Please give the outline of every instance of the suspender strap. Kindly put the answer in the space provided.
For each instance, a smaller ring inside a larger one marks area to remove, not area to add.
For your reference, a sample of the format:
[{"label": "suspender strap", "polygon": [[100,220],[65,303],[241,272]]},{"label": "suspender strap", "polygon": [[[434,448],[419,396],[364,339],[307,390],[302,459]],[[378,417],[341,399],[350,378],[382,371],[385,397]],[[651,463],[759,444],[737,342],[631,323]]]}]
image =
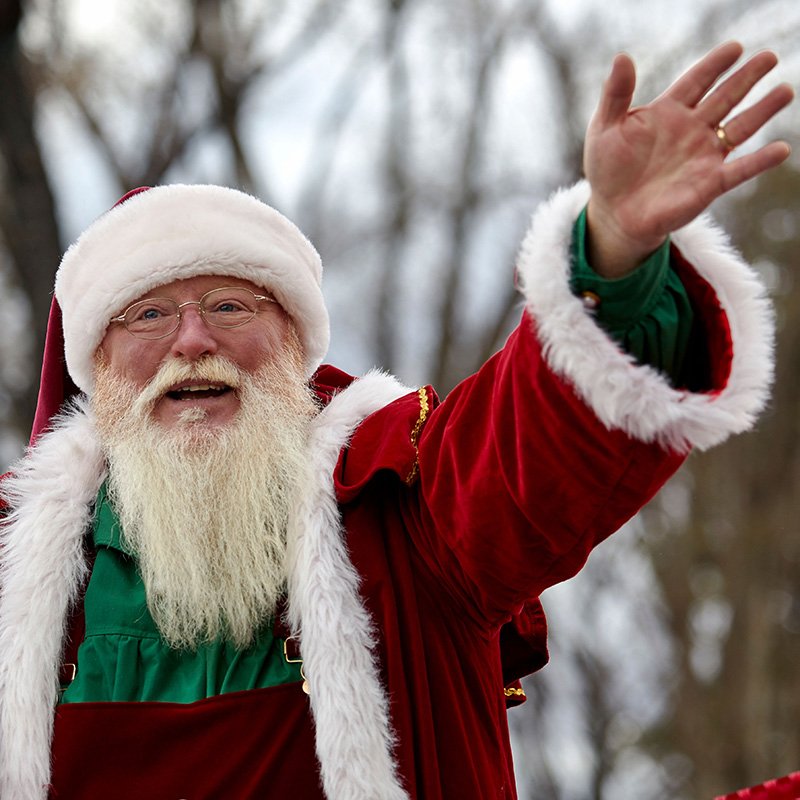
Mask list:
[{"label": "suspender strap", "polygon": [[[85,611],[84,600],[89,578],[85,581],[68,613],[66,633],[59,674],[60,692],[65,691],[75,678],[77,672],[78,648],[85,638]],[[93,547],[89,547],[87,542],[87,557],[90,577],[94,562],[96,553]]]}]

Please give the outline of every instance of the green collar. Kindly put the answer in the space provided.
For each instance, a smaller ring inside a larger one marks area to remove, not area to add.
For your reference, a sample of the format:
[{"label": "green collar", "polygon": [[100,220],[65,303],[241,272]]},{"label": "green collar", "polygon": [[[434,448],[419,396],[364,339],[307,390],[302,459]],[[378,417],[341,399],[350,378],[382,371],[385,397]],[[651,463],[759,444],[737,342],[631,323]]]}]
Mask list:
[{"label": "green collar", "polygon": [[105,481],[101,486],[97,496],[93,535],[94,547],[103,546],[115,549],[130,557],[134,555],[128,546],[122,542],[121,533],[121,527],[118,517],[111,504]]}]

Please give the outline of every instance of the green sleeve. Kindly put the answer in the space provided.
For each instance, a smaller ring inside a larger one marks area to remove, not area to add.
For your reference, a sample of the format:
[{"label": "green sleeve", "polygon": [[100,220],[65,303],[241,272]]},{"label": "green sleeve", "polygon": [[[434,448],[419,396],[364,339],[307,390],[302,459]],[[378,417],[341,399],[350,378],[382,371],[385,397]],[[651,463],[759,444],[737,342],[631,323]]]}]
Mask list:
[{"label": "green sleeve", "polygon": [[574,225],[571,252],[572,267],[571,286],[574,293],[582,296],[593,305],[597,322],[627,352],[635,357],[640,363],[649,365],[665,373],[675,385],[680,385],[682,372],[694,319],[693,309],[680,279],[671,264],[669,242],[665,243],[645,260],[634,272],[617,279],[606,279],[596,273],[588,262],[586,252],[586,210],[584,209]]}]

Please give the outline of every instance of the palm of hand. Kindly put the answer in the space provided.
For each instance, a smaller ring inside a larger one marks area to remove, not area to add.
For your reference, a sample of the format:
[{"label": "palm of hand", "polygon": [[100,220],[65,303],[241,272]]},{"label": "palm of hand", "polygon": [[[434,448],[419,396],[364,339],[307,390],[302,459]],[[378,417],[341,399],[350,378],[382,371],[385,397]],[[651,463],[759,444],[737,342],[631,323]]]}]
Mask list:
[{"label": "palm of hand", "polygon": [[[668,234],[691,221],[722,194],[782,162],[791,152],[785,142],[774,142],[734,160],[726,160],[729,151],[717,136],[716,128],[778,62],[771,51],[760,52],[728,76],[712,92],[708,91],[742,54],[741,44],[730,42],[711,51],[654,101],[642,107],[630,108],[636,81],[633,63],[626,55],[617,56],[603,91],[598,108],[588,128],[584,154],[584,168],[592,190],[588,211],[592,263],[597,271],[610,277],[622,275],[662,243]],[[792,88],[782,83],[755,103],[725,123],[726,138],[736,146],[744,143],[793,98]]]},{"label": "palm of hand", "polygon": [[691,221],[725,191],[723,171],[725,154],[720,148],[714,131],[694,114],[694,110],[669,98],[662,99],[630,112],[619,124],[597,130],[590,127],[586,142],[585,169],[595,201],[616,209],[615,219],[621,231],[632,239],[651,242],[654,249],[671,232]]}]

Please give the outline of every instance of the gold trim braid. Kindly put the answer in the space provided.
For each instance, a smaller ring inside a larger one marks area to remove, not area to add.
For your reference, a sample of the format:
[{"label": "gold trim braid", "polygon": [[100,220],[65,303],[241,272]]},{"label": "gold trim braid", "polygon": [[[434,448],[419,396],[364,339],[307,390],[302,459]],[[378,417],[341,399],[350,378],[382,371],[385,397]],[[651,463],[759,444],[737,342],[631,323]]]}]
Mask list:
[{"label": "gold trim braid", "polygon": [[411,432],[410,439],[416,455],[411,471],[406,479],[406,483],[410,485],[415,481],[418,475],[418,443],[422,428],[429,414],[429,405],[426,387],[421,387],[418,391],[418,396],[420,408],[419,416]]},{"label": "gold trim braid", "polygon": [[506,698],[515,697],[520,697],[525,698],[526,696],[524,689],[520,688],[512,687],[514,688],[504,688],[504,694]]}]

